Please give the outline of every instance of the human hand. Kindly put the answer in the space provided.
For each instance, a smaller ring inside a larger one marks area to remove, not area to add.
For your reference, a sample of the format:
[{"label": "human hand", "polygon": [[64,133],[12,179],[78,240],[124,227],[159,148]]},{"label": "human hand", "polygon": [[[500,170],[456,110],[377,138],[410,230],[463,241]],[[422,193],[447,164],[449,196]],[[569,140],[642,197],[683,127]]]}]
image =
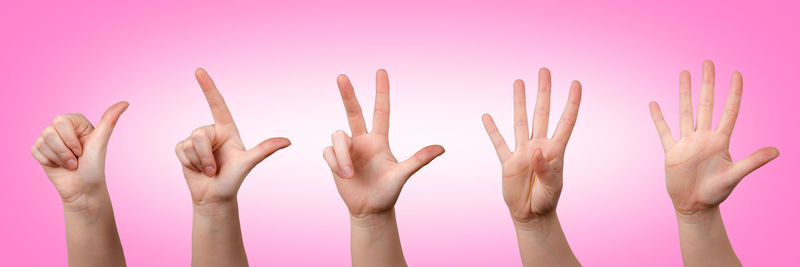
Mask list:
[{"label": "human hand", "polygon": [[515,151],[511,152],[491,116],[487,114],[482,115],[483,123],[497,153],[502,165],[503,196],[515,223],[529,223],[540,217],[551,214],[555,210],[562,188],[563,160],[566,146],[574,126],[578,113],[581,97],[581,84],[577,81],[572,81],[567,104],[552,138],[547,138],[550,104],[551,84],[550,71],[543,67],[539,72],[538,91],[533,120],[532,135],[529,135],[524,82],[520,80],[514,82],[514,109]]},{"label": "human hand", "polygon": [[88,209],[92,204],[91,197],[100,193],[107,193],[104,170],[107,146],[113,130],[119,118],[129,105],[127,102],[119,102],[108,108],[101,118],[96,128],[82,114],[65,114],[59,115],[53,120],[52,124],[46,127],[31,149],[32,155],[41,165],[59,193],[66,208],[76,211]]},{"label": "human hand", "polygon": [[194,130],[190,136],[176,145],[175,151],[183,167],[183,171],[192,197],[193,203],[197,206],[231,201],[235,199],[238,190],[247,174],[259,163],[274,152],[290,145],[290,141],[285,138],[269,138],[250,150],[245,149],[231,114],[216,86],[205,70],[199,68],[195,74],[198,82],[204,93],[211,110],[215,124],[201,127]]},{"label": "human hand", "polygon": [[672,200],[675,210],[680,217],[694,216],[713,210],[729,196],[734,188],[746,175],[764,165],[779,155],[778,149],[771,147],[766,147],[758,150],[742,160],[733,163],[729,150],[730,139],[739,111],[743,88],[742,75],[738,72],[733,73],[729,95],[717,129],[711,130],[714,96],[714,64],[707,59],[703,64],[702,86],[698,105],[696,125],[693,125],[691,99],[691,79],[688,70],[680,73],[680,139],[675,142],[661,112],[659,105],[655,102],[650,102],[650,111],[660,136],[666,156],[665,166],[667,190]]},{"label": "human hand", "polygon": [[357,100],[352,86],[347,76],[341,75],[337,78],[337,82],[347,114],[350,127],[353,137],[348,136],[344,131],[340,130],[333,133],[332,140],[333,145],[324,148],[323,155],[332,172],[338,190],[349,210],[351,216],[358,218],[379,214],[384,214],[392,210],[407,179],[414,173],[444,152],[443,146],[435,145],[427,146],[418,151],[411,158],[399,163],[389,148],[388,136],[389,124],[389,89],[388,74],[382,69],[376,72],[376,97],[372,132],[367,131],[361,108]]}]

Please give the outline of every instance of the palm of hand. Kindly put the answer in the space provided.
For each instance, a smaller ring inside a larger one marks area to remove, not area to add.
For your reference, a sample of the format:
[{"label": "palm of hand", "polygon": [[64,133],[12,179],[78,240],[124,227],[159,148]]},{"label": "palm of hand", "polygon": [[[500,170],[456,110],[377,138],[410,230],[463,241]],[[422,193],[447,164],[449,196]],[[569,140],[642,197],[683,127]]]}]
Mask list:
[{"label": "palm of hand", "polygon": [[[555,209],[562,189],[562,178],[563,158],[565,146],[552,140],[541,139],[532,141],[516,151],[502,164],[503,186],[503,193],[504,199],[513,217],[521,221],[527,221],[537,216],[551,212]],[[535,159],[536,150],[540,150],[545,160],[553,169],[551,177],[542,177],[535,172],[532,163]]]},{"label": "palm of hand", "polygon": [[406,179],[398,169],[399,163],[391,152],[388,145],[388,138],[371,133],[352,138],[351,153],[354,172],[353,177],[343,178],[334,172],[335,181],[340,194],[352,214],[370,214],[379,213],[391,209],[396,201]]},{"label": "palm of hand", "polygon": [[732,159],[728,150],[728,145],[729,136],[715,131],[698,131],[693,134],[682,139],[666,152],[666,182],[668,192],[677,210],[685,214],[690,214],[720,204],[728,197],[738,182],[737,178],[730,171],[733,165]]},{"label": "palm of hand", "polygon": [[712,129],[715,72],[713,63],[707,60],[703,63],[702,84],[696,120],[692,117],[691,78],[688,71],[681,72],[679,89],[680,139],[675,141],[658,104],[654,102],[650,102],[650,112],[660,137],[665,153],[665,168],[667,189],[676,211],[685,216],[710,209],[722,203],[732,192],[735,187],[745,176],[778,156],[778,149],[771,147],[762,148],[744,159],[734,162],[729,152],[730,139],[739,113],[743,88],[742,75],[734,71],[731,83],[731,88],[721,117],[716,129]]}]

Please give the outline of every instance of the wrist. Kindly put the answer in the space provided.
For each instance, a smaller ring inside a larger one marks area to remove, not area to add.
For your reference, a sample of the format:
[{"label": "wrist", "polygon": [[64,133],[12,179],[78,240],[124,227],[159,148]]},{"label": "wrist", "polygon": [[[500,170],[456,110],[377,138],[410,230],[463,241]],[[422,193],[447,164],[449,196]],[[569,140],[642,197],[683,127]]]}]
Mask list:
[{"label": "wrist", "polygon": [[238,202],[235,198],[233,199],[224,201],[206,202],[193,202],[193,212],[194,216],[207,217],[222,217],[234,215],[238,215]]},{"label": "wrist", "polygon": [[74,213],[89,213],[94,212],[107,205],[110,205],[110,196],[105,185],[101,185],[94,189],[78,193],[66,198],[62,198],[62,204],[65,212]]},{"label": "wrist", "polygon": [[717,217],[721,217],[719,206],[714,206],[707,209],[688,211],[683,211],[679,209],[675,209],[676,217],[679,223],[683,224],[692,225],[703,224],[707,223]]},{"label": "wrist", "polygon": [[392,223],[396,223],[396,219],[394,207],[392,209],[378,213],[374,213],[363,215],[356,215],[350,214],[351,225],[355,227],[366,228],[374,228],[383,226]]},{"label": "wrist", "polygon": [[532,232],[544,232],[551,228],[552,225],[558,221],[556,212],[554,211],[544,214],[540,214],[528,219],[524,219],[512,218],[514,226],[517,231]]}]

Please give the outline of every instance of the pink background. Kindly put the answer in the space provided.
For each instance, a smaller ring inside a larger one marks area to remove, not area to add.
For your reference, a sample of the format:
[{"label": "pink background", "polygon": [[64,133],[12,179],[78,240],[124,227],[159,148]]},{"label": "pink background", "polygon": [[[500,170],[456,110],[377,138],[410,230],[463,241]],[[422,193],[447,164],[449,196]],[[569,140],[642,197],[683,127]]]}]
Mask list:
[{"label": "pink background", "polygon": [[680,265],[680,255],[675,218],[664,186],[662,149],[648,112],[648,101],[658,100],[675,131],[677,127],[677,84],[679,70],[690,69],[697,85],[703,58],[717,63],[717,103],[724,103],[732,70],[744,73],[745,96],[730,150],[736,160],[765,145],[777,146],[783,153],[777,160],[747,177],[722,206],[732,244],[745,266],[793,266],[800,243],[798,152],[797,83],[798,45],[798,1],[705,2],[689,1],[641,5],[638,1],[525,2],[409,1],[402,3],[353,2],[343,3],[304,2],[213,4],[196,1],[138,3],[22,1],[0,5],[2,95],[0,99],[3,181],[0,191],[0,265],[54,266],[67,264],[62,210],[57,193],[29,153],[30,146],[50,120],[59,113],[80,112],[95,122],[105,108],[122,99],[132,104],[121,119],[109,147],[107,179],[126,256],[131,266],[188,265],[190,258],[191,201],[172,146],[196,127],[213,122],[203,97],[193,78],[193,69],[203,66],[212,74],[230,106],[248,147],[272,136],[288,136],[295,144],[265,161],[250,174],[239,193],[244,239],[252,266],[349,265],[348,216],[320,153],[334,130],[348,128],[335,83],[337,73],[350,74],[370,122],[374,88],[374,71],[382,66],[389,70],[392,89],[391,144],[397,157],[404,159],[426,144],[440,143],[448,152],[415,175],[406,186],[396,207],[407,262],[417,266],[484,266],[520,264],[514,233],[500,190],[500,165],[481,124],[480,114],[492,113],[506,138],[512,137],[512,81],[519,77],[534,85],[538,67],[550,67],[554,81],[552,126],[565,104],[569,81],[577,78],[585,87],[577,126],[567,151],[565,185],[558,212],[575,255],[587,266],[644,265]]}]

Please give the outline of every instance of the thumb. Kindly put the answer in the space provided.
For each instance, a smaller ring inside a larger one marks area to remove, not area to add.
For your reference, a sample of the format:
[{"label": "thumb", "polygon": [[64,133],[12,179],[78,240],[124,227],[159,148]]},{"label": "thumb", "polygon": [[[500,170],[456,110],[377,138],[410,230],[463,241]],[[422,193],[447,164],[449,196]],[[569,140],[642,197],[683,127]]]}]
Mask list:
[{"label": "thumb", "polygon": [[556,178],[550,165],[547,161],[544,156],[541,148],[536,148],[533,155],[532,161],[532,165],[537,178],[541,179],[542,182],[547,185],[552,185],[555,181]]},{"label": "thumb", "polygon": [[776,148],[772,147],[764,147],[751,154],[747,157],[735,163],[734,164],[731,170],[731,174],[735,179],[735,184],[737,184],[747,175],[779,156],[779,152]]},{"label": "thumb", "polygon": [[425,147],[421,149],[408,159],[400,163],[400,166],[403,171],[407,175],[405,179],[408,179],[412,175],[418,171],[424,166],[431,162],[435,158],[443,154],[445,151],[443,147],[439,145],[431,145]]},{"label": "thumb", "polygon": [[292,144],[289,139],[281,137],[277,137],[275,138],[271,138],[261,142],[255,147],[245,152],[244,157],[245,162],[248,168],[252,168],[256,165],[275,152],[288,146]]},{"label": "thumb", "polygon": [[93,133],[96,137],[94,138],[104,147],[107,145],[114,128],[118,120],[121,115],[128,107],[129,103],[125,101],[121,101],[113,105],[106,110],[102,116],[95,129]]}]

